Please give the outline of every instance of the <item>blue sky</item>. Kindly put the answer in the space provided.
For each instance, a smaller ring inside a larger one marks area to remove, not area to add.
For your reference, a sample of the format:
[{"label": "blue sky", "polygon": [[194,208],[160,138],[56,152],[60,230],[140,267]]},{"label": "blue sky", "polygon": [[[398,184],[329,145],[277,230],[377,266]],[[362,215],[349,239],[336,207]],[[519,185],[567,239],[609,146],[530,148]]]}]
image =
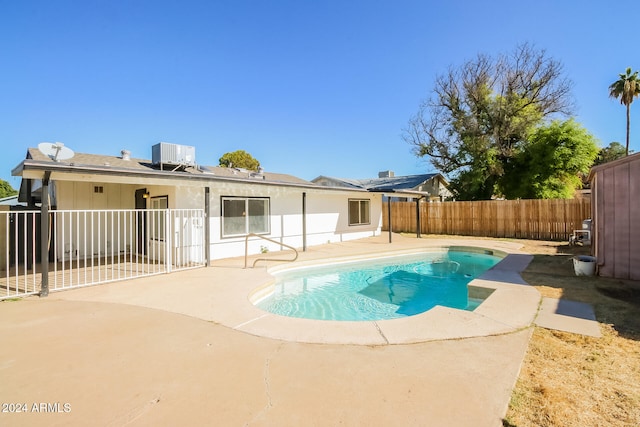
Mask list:
[{"label": "blue sky", "polygon": [[[151,159],[151,146],[162,141],[194,146],[198,164],[215,165],[224,153],[243,148],[259,160],[266,171],[288,173],[309,180],[321,175],[351,178],[376,177],[378,171],[391,169],[398,175],[433,172],[427,160],[416,158],[401,137],[403,128],[432,89],[435,76],[482,53],[493,55],[511,51],[520,43],[529,42],[563,64],[566,75],[574,82],[575,118],[604,145],[625,139],[625,108],[608,96],[608,86],[628,67],[640,69],[639,38],[636,27],[620,9],[598,1],[376,1],[262,1],[60,0],[54,1],[0,0],[0,142],[4,152],[0,159],[0,177],[18,188],[20,180],[10,172],[25,156],[27,148],[44,141],[60,141],[77,152],[117,155],[125,148],[135,157]],[[631,106],[631,150],[640,151],[640,100]]]}]

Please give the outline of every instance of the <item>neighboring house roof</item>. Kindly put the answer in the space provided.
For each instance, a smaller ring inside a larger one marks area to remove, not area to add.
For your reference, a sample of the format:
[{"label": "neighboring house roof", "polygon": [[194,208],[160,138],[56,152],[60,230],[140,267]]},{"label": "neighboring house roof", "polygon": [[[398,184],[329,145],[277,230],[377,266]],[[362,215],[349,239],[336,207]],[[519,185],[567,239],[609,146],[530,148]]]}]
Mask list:
[{"label": "neighboring house roof", "polygon": [[423,184],[433,178],[438,176],[445,184],[449,184],[440,173],[432,173],[430,174],[424,174],[365,179],[349,179],[321,176],[311,181],[314,182],[330,182],[335,185],[352,188],[360,188],[375,192],[386,192],[409,191]]},{"label": "neighboring house roof", "polygon": [[16,195],[0,198],[0,205],[5,205],[14,206],[21,205],[18,201],[18,196],[16,193]]},{"label": "neighboring house roof", "polygon": [[12,175],[38,179],[47,171],[53,172],[59,177],[69,173],[74,174],[83,173],[95,175],[126,177],[137,177],[146,178],[214,181],[219,180],[249,182],[253,184],[267,184],[318,188],[321,187],[309,181],[286,174],[267,172],[258,172],[235,168],[230,168],[215,166],[206,166],[186,167],[172,170],[166,164],[164,170],[160,170],[158,166],[152,164],[151,160],[133,158],[126,160],[121,157],[95,154],[77,153],[70,159],[63,161],[55,161],[35,148],[29,148],[25,159],[12,171]]}]

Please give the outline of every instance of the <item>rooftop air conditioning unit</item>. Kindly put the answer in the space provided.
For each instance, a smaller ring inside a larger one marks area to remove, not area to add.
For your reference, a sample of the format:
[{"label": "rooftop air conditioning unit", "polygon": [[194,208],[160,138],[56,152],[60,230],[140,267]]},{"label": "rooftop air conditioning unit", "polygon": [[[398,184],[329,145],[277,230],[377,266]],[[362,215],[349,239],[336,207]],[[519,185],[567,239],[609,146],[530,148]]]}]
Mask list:
[{"label": "rooftop air conditioning unit", "polygon": [[159,165],[162,170],[164,165],[168,165],[174,167],[196,166],[195,155],[195,147],[169,143],[165,142],[160,142],[152,147],[152,163],[155,165]]}]

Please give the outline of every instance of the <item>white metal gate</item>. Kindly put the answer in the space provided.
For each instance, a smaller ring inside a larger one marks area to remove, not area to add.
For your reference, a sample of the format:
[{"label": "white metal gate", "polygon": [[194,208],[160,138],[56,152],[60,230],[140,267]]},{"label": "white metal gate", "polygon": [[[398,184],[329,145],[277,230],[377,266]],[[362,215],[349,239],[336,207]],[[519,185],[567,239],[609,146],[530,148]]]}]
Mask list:
[{"label": "white metal gate", "polygon": [[[160,210],[57,210],[49,212],[49,230],[46,234],[49,261],[47,277],[50,291],[54,291],[146,276],[205,266],[204,209],[166,209]],[[0,212],[0,300],[40,293],[42,283],[41,240],[39,211]]]}]

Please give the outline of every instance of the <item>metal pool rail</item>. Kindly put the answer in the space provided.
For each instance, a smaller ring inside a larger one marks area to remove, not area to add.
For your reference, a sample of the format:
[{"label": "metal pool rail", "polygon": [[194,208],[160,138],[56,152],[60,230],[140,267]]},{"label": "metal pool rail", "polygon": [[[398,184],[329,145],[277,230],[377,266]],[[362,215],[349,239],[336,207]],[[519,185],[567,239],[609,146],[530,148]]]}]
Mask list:
[{"label": "metal pool rail", "polygon": [[247,268],[248,258],[248,245],[249,237],[257,237],[264,240],[280,245],[281,247],[285,247],[294,251],[295,255],[293,259],[286,259],[264,258],[259,258],[255,259],[252,265],[253,269],[258,261],[271,261],[292,262],[297,260],[299,254],[297,250],[293,247],[283,243],[254,233],[248,233],[245,238],[245,247],[244,268]]}]

